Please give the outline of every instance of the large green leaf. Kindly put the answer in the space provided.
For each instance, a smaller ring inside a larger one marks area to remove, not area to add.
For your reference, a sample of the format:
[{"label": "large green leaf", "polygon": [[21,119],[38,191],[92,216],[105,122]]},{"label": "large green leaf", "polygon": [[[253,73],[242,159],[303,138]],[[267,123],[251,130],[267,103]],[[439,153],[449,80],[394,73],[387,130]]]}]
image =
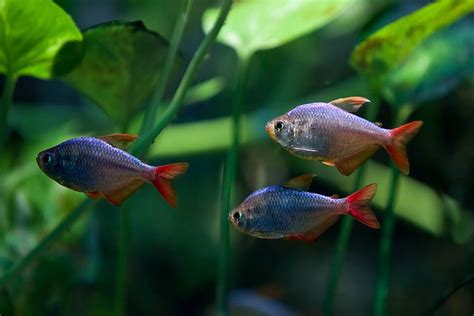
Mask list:
[{"label": "large green leaf", "polygon": [[[327,24],[340,14],[345,9],[351,9],[347,6],[352,0],[294,0],[290,1],[284,0],[243,0],[235,3],[218,37],[219,41],[233,47],[241,57],[248,56],[259,50],[274,48],[295,39]],[[218,11],[213,8],[204,13],[203,24],[204,28],[207,32],[215,21]]]},{"label": "large green leaf", "polygon": [[[50,0],[0,0],[0,73],[8,73],[16,77],[26,75],[44,79],[50,78],[58,72],[64,72],[71,68],[77,61],[79,56],[70,53],[77,47],[73,43],[80,43],[82,36],[69,15],[63,11],[60,7]],[[59,51],[65,54],[58,55]]]},{"label": "large green leaf", "polygon": [[439,29],[454,22],[469,13],[474,11],[474,1],[457,1],[445,0],[435,2],[424,7],[384,27],[369,37],[358,46],[354,51],[351,60],[354,67],[360,72],[368,76],[380,86],[383,85],[383,79],[394,69],[399,66],[416,47],[429,36]]},{"label": "large green leaf", "polygon": [[384,97],[392,104],[419,104],[446,94],[468,75],[474,71],[474,32],[474,24],[470,21],[461,21],[465,23],[458,23],[440,31],[429,38],[415,49],[400,66],[390,72],[385,81],[382,90]]},{"label": "large green leaf", "polygon": [[152,92],[160,76],[168,46],[167,42],[156,33],[147,30],[141,22],[112,22],[102,24],[84,31],[84,56],[80,64],[65,77],[65,81],[90,98],[118,123],[124,124]]}]

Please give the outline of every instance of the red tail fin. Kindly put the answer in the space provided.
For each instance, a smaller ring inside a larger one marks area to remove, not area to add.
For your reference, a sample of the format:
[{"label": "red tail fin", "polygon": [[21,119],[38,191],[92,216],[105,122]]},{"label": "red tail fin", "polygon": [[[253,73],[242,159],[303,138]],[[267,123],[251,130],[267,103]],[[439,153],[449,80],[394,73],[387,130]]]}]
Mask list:
[{"label": "red tail fin", "polygon": [[354,217],[358,221],[372,228],[377,229],[381,226],[380,225],[377,219],[368,205],[374,196],[376,191],[377,185],[374,183],[367,186],[354,193],[347,197],[347,201],[349,206],[348,214]]},{"label": "red tail fin", "polygon": [[155,171],[156,177],[152,182],[166,201],[173,207],[176,207],[176,203],[177,199],[176,194],[172,185],[171,180],[180,175],[184,173],[187,169],[189,165],[188,163],[174,163],[172,164],[164,165],[156,167]]},{"label": "red tail fin", "polygon": [[397,166],[403,174],[408,175],[409,171],[409,162],[406,153],[406,145],[417,133],[421,127],[423,123],[422,121],[414,121],[391,130],[391,134],[392,138],[391,142],[386,148],[389,154],[394,161]]}]

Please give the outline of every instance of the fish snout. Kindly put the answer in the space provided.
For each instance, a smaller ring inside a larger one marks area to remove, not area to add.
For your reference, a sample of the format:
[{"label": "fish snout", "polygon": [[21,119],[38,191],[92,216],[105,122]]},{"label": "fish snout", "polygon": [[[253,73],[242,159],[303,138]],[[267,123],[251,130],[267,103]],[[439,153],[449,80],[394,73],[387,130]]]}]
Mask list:
[{"label": "fish snout", "polygon": [[276,140],[276,136],[274,127],[273,126],[273,121],[269,121],[271,122],[267,122],[266,127],[266,131],[269,136],[274,140]]}]

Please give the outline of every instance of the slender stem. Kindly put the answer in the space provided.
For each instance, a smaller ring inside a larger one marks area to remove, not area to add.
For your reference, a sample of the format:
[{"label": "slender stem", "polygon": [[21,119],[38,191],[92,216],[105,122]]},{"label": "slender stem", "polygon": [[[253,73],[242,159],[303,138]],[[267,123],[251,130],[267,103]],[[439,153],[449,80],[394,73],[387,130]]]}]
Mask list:
[{"label": "slender stem", "polygon": [[240,139],[241,108],[248,76],[250,58],[239,59],[237,67],[236,87],[234,97],[232,109],[232,143],[227,153],[226,162],[224,168],[223,182],[221,196],[220,231],[220,248],[218,260],[217,280],[216,289],[216,296],[217,314],[223,316],[228,314],[228,302],[227,297],[229,256],[230,252],[229,245],[229,235],[228,214],[230,210],[232,201],[232,191],[237,168]]},{"label": "slender stem", "polygon": [[[385,216],[381,233],[381,240],[379,246],[379,250],[377,279],[374,306],[374,315],[381,316],[385,314],[390,270],[391,248],[394,228],[396,221],[394,210],[398,186],[400,178],[400,172],[396,166],[392,161],[392,179],[389,192],[389,197],[385,211]],[[406,113],[402,113],[405,111],[397,111],[394,121],[394,126],[397,126],[403,122],[406,117]]]},{"label": "slender stem", "polygon": [[[324,315],[328,316],[334,314],[334,302],[339,280],[346,255],[351,234],[353,225],[353,218],[349,216],[345,216],[343,219],[336,244],[336,250],[331,266],[329,279],[324,306]],[[353,189],[354,192],[360,188],[366,172],[367,165],[363,164],[357,172],[356,179]],[[368,105],[367,120],[372,121],[376,118],[379,108],[379,102],[375,102]]]},{"label": "slender stem", "polygon": [[158,108],[161,104],[165,89],[170,76],[178,49],[183,37],[184,31],[189,19],[191,13],[194,0],[188,0],[185,11],[178,18],[171,38],[169,51],[166,57],[163,70],[158,82],[156,90],[148,107],[145,113],[140,133],[142,135],[152,128],[153,124],[155,121]]},{"label": "slender stem", "polygon": [[446,290],[437,300],[433,306],[426,315],[434,315],[437,310],[457,291],[467,285],[473,282],[474,282],[474,274],[470,274],[463,280],[457,285],[451,288]]},{"label": "slender stem", "polygon": [[0,153],[2,153],[4,149],[6,141],[6,137],[8,125],[8,113],[11,106],[14,91],[17,78],[14,75],[7,73],[5,80],[3,93],[1,102],[0,107]]},{"label": "slender stem", "polygon": [[56,227],[53,231],[46,236],[41,242],[24,257],[17,262],[2,275],[0,279],[0,287],[3,287],[10,280],[17,275],[29,264],[37,257],[41,255],[47,248],[59,238],[67,231],[68,231],[77,219],[89,209],[93,205],[93,201],[89,200],[85,200],[73,211],[66,216]]},{"label": "slender stem", "polygon": [[120,316],[125,314],[126,304],[126,297],[127,291],[126,289],[128,264],[129,250],[130,227],[129,222],[130,216],[128,207],[122,206],[120,209],[120,215],[119,238],[118,260],[116,274],[116,291],[115,300],[114,315]]},{"label": "slender stem", "polygon": [[378,269],[377,278],[374,311],[374,315],[379,316],[384,315],[388,291],[388,283],[390,267],[390,259],[393,230],[395,225],[394,204],[397,193],[397,189],[400,177],[400,173],[397,167],[392,163],[392,179],[390,187],[390,193],[389,198],[385,212],[385,218],[382,226],[381,239],[379,247]]},{"label": "slender stem", "polygon": [[194,55],[172,99],[170,104],[163,113],[156,125],[152,129],[147,131],[144,135],[134,142],[130,152],[135,155],[142,153],[152,144],[154,140],[158,135],[173,119],[178,110],[180,109],[186,92],[190,85],[199,66],[214,43],[220,30],[221,29],[230,10],[232,4],[232,0],[223,0],[223,3],[217,19],[212,29],[206,36]]}]

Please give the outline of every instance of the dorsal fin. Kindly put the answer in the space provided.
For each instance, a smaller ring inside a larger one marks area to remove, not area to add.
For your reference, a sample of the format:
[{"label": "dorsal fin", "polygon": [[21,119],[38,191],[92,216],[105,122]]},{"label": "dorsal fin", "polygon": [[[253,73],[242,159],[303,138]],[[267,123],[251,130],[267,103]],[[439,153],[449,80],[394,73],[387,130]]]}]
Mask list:
[{"label": "dorsal fin", "polygon": [[382,127],[383,126],[382,122],[374,122],[372,123],[378,126],[378,127]]},{"label": "dorsal fin", "polygon": [[138,138],[138,135],[126,134],[109,134],[111,135],[106,135],[98,137],[97,138],[108,143],[109,144],[120,149],[124,149],[131,143]]},{"label": "dorsal fin", "polygon": [[357,112],[360,107],[364,104],[371,101],[366,98],[357,96],[351,96],[353,97],[349,97],[337,99],[330,102],[333,105],[340,108],[341,109],[351,113],[356,112]]},{"label": "dorsal fin", "polygon": [[330,197],[334,199],[338,199],[341,197],[337,194],[334,194],[330,196]]},{"label": "dorsal fin", "polygon": [[298,176],[291,179],[283,186],[299,190],[304,190],[302,191],[308,190],[311,184],[312,180],[315,176],[315,174],[307,174],[299,176]]}]

